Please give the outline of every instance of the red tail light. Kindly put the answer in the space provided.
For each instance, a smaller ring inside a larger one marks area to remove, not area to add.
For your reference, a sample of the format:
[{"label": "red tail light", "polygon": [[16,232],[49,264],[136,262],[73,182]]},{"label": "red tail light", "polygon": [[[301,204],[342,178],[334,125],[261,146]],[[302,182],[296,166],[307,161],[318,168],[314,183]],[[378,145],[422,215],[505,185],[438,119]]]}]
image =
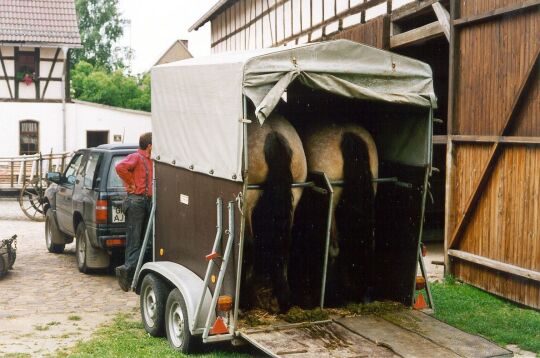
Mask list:
[{"label": "red tail light", "polygon": [[96,207],[95,218],[96,216],[96,224],[106,224],[108,220],[108,205],[107,200],[97,200]]},{"label": "red tail light", "polygon": [[115,247],[121,247],[125,246],[125,240],[123,239],[107,239],[105,242],[106,247],[110,248]]}]

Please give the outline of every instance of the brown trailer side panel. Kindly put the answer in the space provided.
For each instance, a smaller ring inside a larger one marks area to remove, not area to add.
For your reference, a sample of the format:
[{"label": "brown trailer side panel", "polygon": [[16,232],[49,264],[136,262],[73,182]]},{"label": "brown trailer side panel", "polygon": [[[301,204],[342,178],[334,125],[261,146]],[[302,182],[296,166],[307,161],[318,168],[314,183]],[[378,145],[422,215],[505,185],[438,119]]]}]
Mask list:
[{"label": "brown trailer side panel", "polygon": [[[539,65],[540,41],[540,4],[529,1],[505,0],[496,2],[488,0],[469,1],[459,0],[454,13],[454,52],[452,73],[453,83],[450,89],[454,98],[449,130],[452,142],[450,155],[452,166],[448,184],[449,201],[447,216],[448,227],[446,241],[448,250],[457,250],[460,258],[450,256],[450,272],[463,280],[488,291],[526,305],[540,309],[540,283],[532,273],[529,278],[512,273],[511,268],[516,266],[524,272],[540,273],[540,226],[538,218],[540,214],[539,180],[540,174],[540,69]],[[471,262],[469,253],[489,260]]]},{"label": "brown trailer side panel", "polygon": [[[216,201],[219,196],[223,199],[223,234],[221,254],[223,254],[227,238],[225,231],[228,227],[227,202],[235,200],[235,196],[242,191],[242,183],[230,181],[157,162],[155,163],[157,183],[156,194],[156,209],[155,254],[156,261],[170,261],[180,264],[189,269],[203,279],[207,268],[206,255],[211,253],[216,234]],[[234,291],[236,280],[236,260],[238,253],[239,232],[241,216],[235,202],[235,226],[236,230],[234,250],[225,278],[222,292],[234,296]],[[181,203],[180,195],[184,197]],[[217,268],[214,273],[217,277]]]}]

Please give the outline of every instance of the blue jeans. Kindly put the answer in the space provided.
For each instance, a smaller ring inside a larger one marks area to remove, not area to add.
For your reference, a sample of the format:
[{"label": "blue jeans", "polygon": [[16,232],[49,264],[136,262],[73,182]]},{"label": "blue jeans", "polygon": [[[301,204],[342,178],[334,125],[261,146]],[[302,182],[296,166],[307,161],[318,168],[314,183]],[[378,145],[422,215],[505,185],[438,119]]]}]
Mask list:
[{"label": "blue jeans", "polygon": [[128,194],[123,207],[125,212],[127,228],[125,254],[125,264],[126,269],[129,273],[133,273],[135,271],[139,257],[142,244],[144,240],[144,236],[149,219],[151,208],[151,198],[141,195]]}]

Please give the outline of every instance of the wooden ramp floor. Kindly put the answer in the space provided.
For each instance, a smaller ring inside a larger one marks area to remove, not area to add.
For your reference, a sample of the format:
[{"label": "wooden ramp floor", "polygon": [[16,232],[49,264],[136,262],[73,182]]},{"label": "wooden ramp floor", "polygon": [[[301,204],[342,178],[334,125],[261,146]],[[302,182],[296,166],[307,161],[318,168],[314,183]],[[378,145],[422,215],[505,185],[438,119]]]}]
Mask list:
[{"label": "wooden ramp floor", "polygon": [[472,335],[459,330],[418,311],[408,310],[389,314],[382,317],[372,315],[340,318],[316,324],[242,331],[240,333],[243,338],[273,357],[315,357],[319,358],[400,357],[423,358],[444,357],[452,358],[467,357],[475,358],[494,357],[513,357],[512,352],[500,347],[484,338]]}]

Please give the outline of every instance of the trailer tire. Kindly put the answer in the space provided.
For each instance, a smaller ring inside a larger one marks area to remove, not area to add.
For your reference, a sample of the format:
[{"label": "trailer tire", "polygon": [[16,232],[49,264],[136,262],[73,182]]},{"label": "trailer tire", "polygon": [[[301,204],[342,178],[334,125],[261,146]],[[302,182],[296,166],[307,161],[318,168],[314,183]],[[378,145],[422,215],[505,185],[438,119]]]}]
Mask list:
[{"label": "trailer tire", "polygon": [[63,237],[62,233],[59,230],[56,224],[52,210],[48,209],[45,216],[45,239],[47,250],[51,253],[63,253],[65,246],[65,244],[55,244],[54,242],[62,241]]},{"label": "trailer tire", "polygon": [[170,345],[174,350],[187,354],[191,353],[194,343],[194,338],[191,334],[189,328],[189,324],[186,305],[183,296],[177,287],[170,292],[167,301],[165,311],[165,325],[167,337]]},{"label": "trailer tire", "polygon": [[169,289],[164,282],[153,274],[150,273],[144,277],[141,285],[140,296],[140,304],[141,316],[146,332],[155,337],[161,337],[164,335],[165,323],[165,307],[169,293]]},{"label": "trailer tire", "polygon": [[78,225],[76,231],[76,258],[78,269],[81,273],[85,273],[85,274],[89,273],[89,269],[87,263],[87,257],[89,241],[87,236],[85,224],[81,221]]}]

